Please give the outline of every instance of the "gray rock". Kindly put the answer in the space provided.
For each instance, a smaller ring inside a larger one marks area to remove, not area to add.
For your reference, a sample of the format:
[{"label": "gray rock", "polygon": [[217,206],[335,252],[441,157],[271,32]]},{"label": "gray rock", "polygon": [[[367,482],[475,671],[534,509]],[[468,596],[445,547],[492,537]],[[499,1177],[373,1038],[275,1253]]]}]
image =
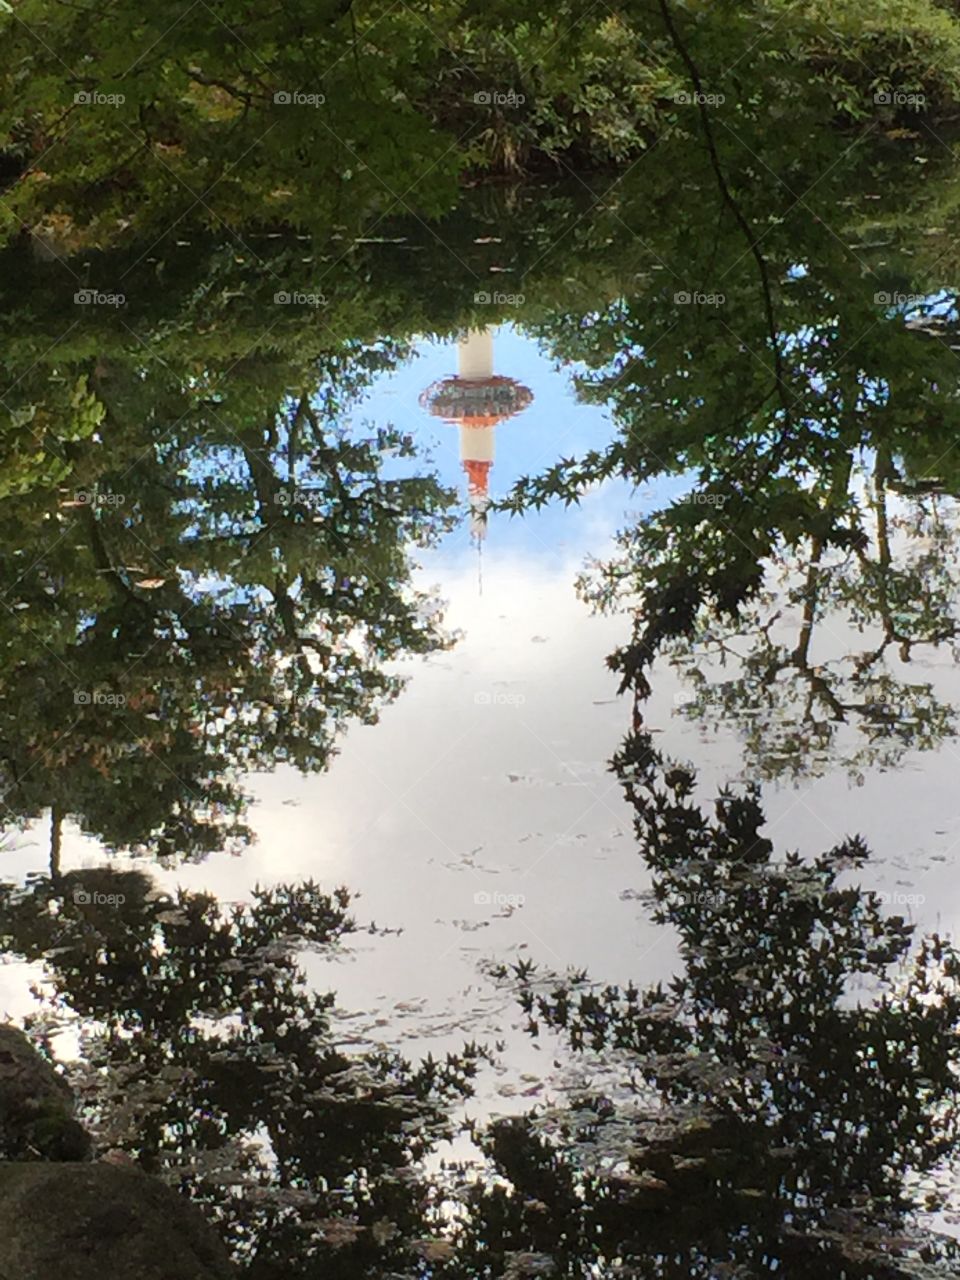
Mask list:
[{"label": "gray rock", "polygon": [[72,1280],[235,1280],[236,1273],[218,1236],[196,1208],[163,1184],[139,1171],[105,1163],[33,1163],[0,1163],[0,1280],[51,1280],[51,1276]]},{"label": "gray rock", "polygon": [[73,1117],[74,1103],[70,1088],[49,1062],[42,1057],[23,1033],[12,1026],[2,1025],[0,1029],[0,1158],[23,1160],[81,1160],[89,1153],[89,1137]]}]

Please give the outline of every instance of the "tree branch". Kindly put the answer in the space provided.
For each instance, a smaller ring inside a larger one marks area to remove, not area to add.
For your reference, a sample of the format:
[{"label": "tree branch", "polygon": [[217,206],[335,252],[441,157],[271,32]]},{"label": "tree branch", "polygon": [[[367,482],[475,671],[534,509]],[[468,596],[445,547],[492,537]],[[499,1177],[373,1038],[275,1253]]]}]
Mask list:
[{"label": "tree branch", "polygon": [[671,41],[689,73],[695,88],[696,103],[710,159],[722,197],[744,235],[759,271],[769,332],[772,345],[775,377],[782,408],[787,421],[791,422],[791,408],[788,397],[768,270],[765,260],[759,249],[755,235],[727,183],[720,160],[706,106],[702,81],[697,67],[685,45],[673,20],[667,0],[658,0],[661,13]]}]

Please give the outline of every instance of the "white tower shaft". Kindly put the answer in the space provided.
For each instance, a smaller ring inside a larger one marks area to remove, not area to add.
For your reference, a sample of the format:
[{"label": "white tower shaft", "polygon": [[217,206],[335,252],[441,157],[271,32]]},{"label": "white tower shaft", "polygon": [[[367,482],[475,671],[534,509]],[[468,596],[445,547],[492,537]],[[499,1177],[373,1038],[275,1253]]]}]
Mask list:
[{"label": "white tower shaft", "polygon": [[492,377],[494,364],[493,357],[493,332],[491,326],[484,329],[471,329],[458,340],[458,372],[461,379],[468,380],[480,380]]},{"label": "white tower shaft", "polygon": [[461,423],[459,429],[460,458],[462,462],[476,462],[492,464],[495,460],[495,449],[496,429],[494,425],[482,426],[471,426]]}]

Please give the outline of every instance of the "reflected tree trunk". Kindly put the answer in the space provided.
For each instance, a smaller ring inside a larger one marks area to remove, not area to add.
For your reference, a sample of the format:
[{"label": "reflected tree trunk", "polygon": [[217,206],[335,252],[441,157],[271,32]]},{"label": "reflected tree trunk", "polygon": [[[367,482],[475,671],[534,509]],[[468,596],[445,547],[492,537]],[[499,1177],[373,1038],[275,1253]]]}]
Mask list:
[{"label": "reflected tree trunk", "polygon": [[59,804],[55,803],[51,806],[50,823],[50,842],[49,867],[51,880],[54,886],[58,887],[61,881],[61,858],[63,811]]}]

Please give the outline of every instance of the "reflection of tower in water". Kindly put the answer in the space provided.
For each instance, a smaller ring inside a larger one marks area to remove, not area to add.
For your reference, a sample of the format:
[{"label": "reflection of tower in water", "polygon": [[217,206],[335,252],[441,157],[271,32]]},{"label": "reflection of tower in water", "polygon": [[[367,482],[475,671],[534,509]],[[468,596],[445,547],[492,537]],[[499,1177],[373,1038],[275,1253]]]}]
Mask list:
[{"label": "reflection of tower in water", "polygon": [[468,498],[471,514],[471,534],[478,542],[484,538],[486,530],[486,513],[489,502],[489,479],[495,456],[495,434],[497,425],[525,409],[534,398],[530,390],[513,379],[493,373],[493,327],[470,329],[458,341],[458,375],[436,381],[423,392],[419,401],[431,414],[459,427],[461,464],[467,476]]}]

